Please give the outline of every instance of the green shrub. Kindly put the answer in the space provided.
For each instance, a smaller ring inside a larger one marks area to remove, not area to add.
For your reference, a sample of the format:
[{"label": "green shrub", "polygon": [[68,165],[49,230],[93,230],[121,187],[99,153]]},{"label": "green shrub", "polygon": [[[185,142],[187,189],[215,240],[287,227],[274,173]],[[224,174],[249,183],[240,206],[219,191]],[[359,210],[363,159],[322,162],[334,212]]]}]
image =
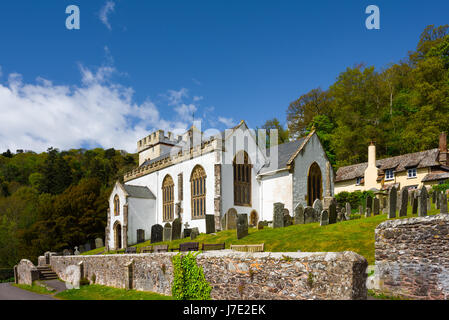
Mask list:
[{"label": "green shrub", "polygon": [[180,253],[173,257],[174,277],[172,288],[172,294],[174,299],[179,300],[210,300],[210,293],[212,288],[206,280],[204,274],[202,267],[199,267],[196,262],[196,257],[199,253],[199,252],[195,254],[191,252],[184,255]]},{"label": "green shrub", "polygon": [[90,285],[90,283],[88,279],[84,277],[80,279],[80,286]]},{"label": "green shrub", "polygon": [[339,204],[343,207],[344,207],[347,202],[349,202],[351,206],[351,208],[357,210],[360,205],[365,206],[365,200],[369,194],[373,199],[374,197],[374,192],[372,191],[360,191],[348,192],[344,191],[334,196]]},{"label": "green shrub", "polygon": [[435,191],[437,191],[444,192],[449,189],[449,182],[444,184],[435,185],[431,188]]}]

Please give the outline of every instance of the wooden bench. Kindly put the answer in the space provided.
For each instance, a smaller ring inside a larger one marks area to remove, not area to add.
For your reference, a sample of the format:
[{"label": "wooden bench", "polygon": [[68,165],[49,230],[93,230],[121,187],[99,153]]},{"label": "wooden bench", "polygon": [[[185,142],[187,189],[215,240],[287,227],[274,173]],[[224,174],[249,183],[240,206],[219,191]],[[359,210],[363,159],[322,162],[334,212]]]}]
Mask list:
[{"label": "wooden bench", "polygon": [[215,250],[224,250],[225,248],[225,243],[215,244],[207,244],[203,243],[201,249],[202,251]]},{"label": "wooden bench", "polygon": [[198,251],[199,249],[199,243],[197,242],[187,242],[185,243],[181,243],[179,249],[180,252],[194,251]]},{"label": "wooden bench", "polygon": [[128,247],[127,249],[126,247],[125,254],[136,254],[137,252],[137,251],[136,247]]},{"label": "wooden bench", "polygon": [[230,248],[231,250],[243,252],[264,252],[264,242],[263,244],[249,245],[231,245]]},{"label": "wooden bench", "polygon": [[140,248],[140,253],[152,253],[153,251],[153,247],[151,246],[148,246]]},{"label": "wooden bench", "polygon": [[157,253],[160,252],[168,252],[168,247],[170,246],[166,245],[155,245],[153,248],[153,252]]}]

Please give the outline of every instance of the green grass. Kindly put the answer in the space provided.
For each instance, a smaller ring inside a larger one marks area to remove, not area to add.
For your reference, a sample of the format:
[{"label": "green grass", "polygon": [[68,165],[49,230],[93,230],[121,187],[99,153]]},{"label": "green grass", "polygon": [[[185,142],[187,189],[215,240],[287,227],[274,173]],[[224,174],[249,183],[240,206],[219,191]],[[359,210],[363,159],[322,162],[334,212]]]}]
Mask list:
[{"label": "green grass", "polygon": [[386,295],[382,293],[376,293],[376,292],[372,290],[368,290],[367,295],[380,300],[410,300],[404,297],[394,296]]},{"label": "green grass", "polygon": [[46,288],[35,283],[34,282],[32,286],[23,284],[12,284],[12,285],[21,289],[29,291],[40,294],[45,294],[50,295],[54,293]]},{"label": "green grass", "polygon": [[82,286],[78,289],[67,290],[59,293],[54,296],[64,300],[172,300],[172,297],[149,292],[144,292],[133,290],[129,290],[113,288],[99,285],[89,285],[85,286]]},{"label": "green grass", "polygon": [[100,247],[102,248],[97,248],[92,250],[81,253],[81,255],[94,255],[103,253],[105,251],[105,247]]},{"label": "green grass", "polygon": [[[226,248],[229,248],[231,244],[256,244],[265,243],[265,251],[274,252],[295,252],[299,250],[303,252],[330,252],[353,251],[365,257],[370,265],[374,263],[375,240],[374,233],[376,227],[381,223],[387,219],[387,215],[380,215],[367,218],[363,217],[359,219],[342,222],[322,227],[318,223],[303,225],[296,225],[278,229],[266,228],[259,230],[255,228],[249,228],[249,235],[243,239],[237,240],[235,230],[230,230],[219,232],[215,235],[200,234],[194,241],[202,243],[226,243]],[[180,243],[193,241],[188,238],[169,242],[162,242],[156,244],[169,244],[170,249],[178,247]],[[439,213],[432,203],[432,208],[428,215],[434,215]],[[418,215],[411,215],[411,207],[409,206],[408,216],[399,218],[401,219],[415,217]],[[138,248],[152,244],[148,241],[134,246]],[[93,254],[91,251],[84,254]],[[118,253],[124,252],[121,249]]]}]

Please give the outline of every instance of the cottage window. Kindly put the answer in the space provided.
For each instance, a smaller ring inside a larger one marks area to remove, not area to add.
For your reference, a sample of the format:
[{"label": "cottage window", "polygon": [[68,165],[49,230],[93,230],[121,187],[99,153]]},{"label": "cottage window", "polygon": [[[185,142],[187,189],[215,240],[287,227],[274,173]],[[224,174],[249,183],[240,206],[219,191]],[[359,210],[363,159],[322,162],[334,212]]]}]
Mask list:
[{"label": "cottage window", "polygon": [[114,214],[115,216],[119,216],[120,214],[120,203],[119,196],[117,195],[115,195],[114,200]]},{"label": "cottage window", "polygon": [[362,179],[362,177],[358,177],[357,179],[356,177],[356,185],[361,185],[363,177]]},{"label": "cottage window", "polygon": [[243,151],[235,156],[233,163],[234,192],[234,205],[243,206],[251,206],[251,172],[252,166],[250,163],[249,158],[247,153]]},{"label": "cottage window", "polygon": [[193,169],[190,181],[191,183],[191,197],[192,219],[198,219],[205,218],[206,214],[206,174],[204,168],[198,165]]},{"label": "cottage window", "polygon": [[388,169],[387,171],[386,169],[385,176],[385,180],[393,180],[394,178],[394,170],[392,169]]},{"label": "cottage window", "polygon": [[407,172],[407,177],[410,178],[416,178],[417,176],[417,168],[410,168],[412,169],[408,169]]},{"label": "cottage window", "polygon": [[164,222],[173,221],[174,219],[174,183],[172,177],[168,174],[164,179],[162,186],[163,208],[163,220]]}]

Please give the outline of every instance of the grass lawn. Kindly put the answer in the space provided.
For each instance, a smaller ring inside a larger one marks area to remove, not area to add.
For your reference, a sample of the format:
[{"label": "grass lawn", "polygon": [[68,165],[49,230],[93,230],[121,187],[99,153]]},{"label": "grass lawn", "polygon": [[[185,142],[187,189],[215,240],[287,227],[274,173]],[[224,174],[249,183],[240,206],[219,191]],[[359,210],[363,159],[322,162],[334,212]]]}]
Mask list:
[{"label": "grass lawn", "polygon": [[98,285],[89,285],[85,286],[82,286],[78,289],[67,290],[59,293],[54,296],[64,300],[172,300],[172,297],[149,292],[144,292],[133,290],[127,290],[114,288]]},{"label": "grass lawn", "polygon": [[[367,218],[356,219],[322,227],[318,223],[303,225],[296,225],[278,229],[266,228],[260,231],[255,228],[250,228],[248,236],[237,241],[235,230],[228,230],[219,232],[214,235],[201,234],[193,241],[202,243],[226,243],[226,248],[229,248],[231,244],[256,244],[265,243],[265,251],[274,252],[295,252],[299,250],[303,252],[330,252],[353,251],[365,257],[370,265],[374,263],[375,240],[374,233],[375,229],[379,224],[387,219],[387,215],[380,215]],[[170,248],[179,247],[180,242],[188,242],[192,241],[188,238],[169,242],[162,242],[156,244],[169,244]],[[432,208],[428,215],[434,215],[439,213],[432,203]],[[138,248],[152,244],[148,241],[134,246]],[[408,216],[400,219],[407,218],[418,217],[411,214],[411,207],[409,206]],[[83,254],[94,254],[92,250]],[[124,252],[122,250],[117,253]]]},{"label": "grass lawn", "polygon": [[32,286],[23,284],[11,284],[14,286],[24,290],[30,291],[35,293],[42,294],[52,295],[54,292],[51,291],[46,288],[35,283],[34,282]]}]

